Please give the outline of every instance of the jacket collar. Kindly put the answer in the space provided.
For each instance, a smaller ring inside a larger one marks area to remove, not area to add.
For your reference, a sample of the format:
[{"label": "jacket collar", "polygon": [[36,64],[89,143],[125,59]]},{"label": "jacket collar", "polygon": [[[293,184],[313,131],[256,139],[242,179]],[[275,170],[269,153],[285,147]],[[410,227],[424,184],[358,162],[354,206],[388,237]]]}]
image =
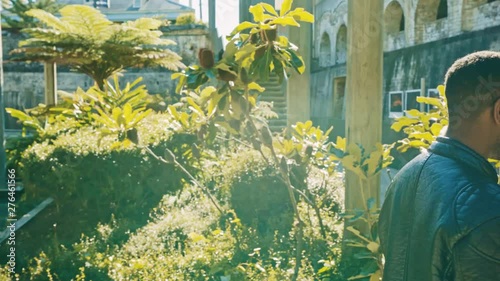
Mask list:
[{"label": "jacket collar", "polygon": [[457,161],[463,163],[471,168],[476,170],[483,176],[491,180],[492,182],[497,183],[498,181],[498,176],[495,169],[492,164],[488,162],[485,158],[467,146],[457,140],[451,138],[445,137],[438,137],[436,141],[431,146],[428,150],[432,152],[441,155],[445,157],[452,158]]}]

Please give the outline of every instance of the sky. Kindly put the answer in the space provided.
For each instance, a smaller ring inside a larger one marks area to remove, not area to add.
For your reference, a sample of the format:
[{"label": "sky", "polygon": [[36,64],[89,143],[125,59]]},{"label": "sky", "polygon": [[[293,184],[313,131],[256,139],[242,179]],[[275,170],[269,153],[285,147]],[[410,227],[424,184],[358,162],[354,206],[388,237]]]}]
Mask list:
[{"label": "sky", "polygon": [[[239,21],[239,1],[235,0],[216,0],[216,23],[219,35],[224,37],[229,34],[238,23]],[[199,20],[200,16],[200,3],[201,1],[202,20],[208,23],[208,0],[180,0],[179,3],[189,6],[190,2],[192,3],[194,9],[196,9],[196,16]]]}]

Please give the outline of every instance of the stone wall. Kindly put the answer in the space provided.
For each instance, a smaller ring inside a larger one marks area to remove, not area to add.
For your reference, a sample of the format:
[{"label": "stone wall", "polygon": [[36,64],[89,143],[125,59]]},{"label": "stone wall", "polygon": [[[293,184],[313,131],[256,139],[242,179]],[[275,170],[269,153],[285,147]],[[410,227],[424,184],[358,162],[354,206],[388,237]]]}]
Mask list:
[{"label": "stone wall", "polygon": [[[426,79],[426,90],[435,88],[442,83],[446,70],[456,59],[474,51],[485,50],[500,50],[500,1],[476,0],[448,0],[444,4],[439,2],[447,0],[385,0],[384,31],[385,54],[384,59],[384,101],[384,130],[383,134],[385,142],[392,142],[402,136],[389,130],[393,119],[389,118],[389,91],[420,90],[421,77]],[[340,98],[346,93],[344,88],[335,87],[335,82],[346,77],[345,63],[334,60],[339,49],[337,39],[342,26],[347,26],[347,0],[323,0],[315,6],[316,21],[314,29],[314,55],[311,67],[312,71],[311,107],[312,119],[325,128],[335,126],[334,134],[344,135],[344,113],[333,112],[340,109],[339,103],[346,103]],[[439,5],[447,4],[447,16],[437,20]],[[327,38],[331,42],[324,42]]]},{"label": "stone wall", "polygon": [[[31,108],[39,104],[44,102],[44,83],[43,66],[39,63],[34,63],[28,64],[8,61],[10,51],[17,47],[18,42],[26,37],[18,33],[3,30],[3,48],[5,64],[4,65],[4,83],[3,90],[5,102],[5,107],[11,107],[20,109]],[[165,37],[174,41],[178,44],[170,48],[181,56],[185,65],[196,63],[197,59],[198,48],[211,47],[208,30],[206,28],[197,26],[173,26],[164,29]],[[148,91],[153,94],[173,94],[175,87],[174,83],[170,78],[172,72],[165,69],[160,69],[129,69],[125,71],[123,77],[120,81],[124,84],[129,81],[134,81],[137,77],[143,76],[143,82],[147,87]],[[85,75],[70,71],[68,67],[58,67],[57,80],[58,90],[73,92],[77,87],[81,87],[85,89],[94,84],[93,81]],[[6,121],[6,129],[12,129],[20,128],[12,118],[8,117]]]}]

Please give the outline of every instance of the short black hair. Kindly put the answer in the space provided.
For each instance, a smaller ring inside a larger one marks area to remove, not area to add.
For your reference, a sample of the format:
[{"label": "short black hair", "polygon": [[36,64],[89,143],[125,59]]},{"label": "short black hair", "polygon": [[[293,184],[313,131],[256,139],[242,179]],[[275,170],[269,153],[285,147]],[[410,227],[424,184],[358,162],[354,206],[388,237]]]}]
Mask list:
[{"label": "short black hair", "polygon": [[447,99],[450,122],[450,127],[460,124],[464,121],[473,121],[481,113],[495,102],[500,96],[500,52],[488,51],[480,51],[468,55],[455,61],[453,65],[448,69],[445,79],[445,95]]}]

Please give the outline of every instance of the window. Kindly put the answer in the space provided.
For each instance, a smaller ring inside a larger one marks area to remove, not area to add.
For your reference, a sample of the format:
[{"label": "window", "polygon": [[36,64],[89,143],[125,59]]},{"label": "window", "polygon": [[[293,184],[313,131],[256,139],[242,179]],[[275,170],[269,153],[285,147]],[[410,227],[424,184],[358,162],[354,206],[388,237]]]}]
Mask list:
[{"label": "window", "polygon": [[407,111],[414,110],[420,110],[420,103],[417,102],[417,97],[421,96],[421,92],[420,88],[415,90],[410,90],[405,92],[405,104],[404,111],[406,116],[411,117],[415,117],[408,113]]},{"label": "window", "polygon": [[403,103],[404,93],[401,91],[397,91],[393,92],[389,92],[389,118],[395,118],[402,117],[403,115]]},{"label": "window", "polygon": [[320,48],[320,65],[324,66],[330,64],[331,54],[331,46],[330,37],[328,33],[324,32],[321,39]]},{"label": "window", "polygon": [[385,12],[384,15],[384,19],[386,32],[389,34],[395,34],[397,33],[405,30],[405,19],[403,10],[400,4],[396,1],[392,1],[387,7]]},{"label": "window", "polygon": [[100,7],[110,8],[110,4],[111,0],[86,0],[86,2],[91,2],[95,8]]},{"label": "window", "polygon": [[336,39],[335,54],[335,59],[338,64],[346,63],[347,59],[347,28],[344,24],[339,28]]},{"label": "window", "polygon": [[[389,118],[396,118],[404,116],[407,116],[412,118],[415,117],[408,113],[408,111],[412,110],[427,111],[436,109],[422,104],[417,101],[417,97],[421,96],[421,89],[411,89],[413,90],[401,91],[397,91],[389,92]],[[427,96],[436,97],[440,95],[437,90],[428,90]]]},{"label": "window", "polygon": [[440,0],[438,8],[437,16],[436,19],[442,19],[447,17],[448,15],[448,9],[447,0]]},{"label": "window", "polygon": [[[429,89],[427,92],[427,97],[435,98],[439,98],[440,94],[439,94],[438,90],[434,89]],[[426,112],[431,112],[437,110],[439,109],[435,106],[430,105],[426,104]]]},{"label": "window", "polygon": [[133,4],[133,8],[140,8],[141,6],[141,4],[142,0],[134,0]]},{"label": "window", "polygon": [[334,79],[333,108],[333,117],[336,119],[340,119],[344,120],[345,119],[344,114],[345,116],[345,97],[346,81],[346,77],[342,77]]}]

